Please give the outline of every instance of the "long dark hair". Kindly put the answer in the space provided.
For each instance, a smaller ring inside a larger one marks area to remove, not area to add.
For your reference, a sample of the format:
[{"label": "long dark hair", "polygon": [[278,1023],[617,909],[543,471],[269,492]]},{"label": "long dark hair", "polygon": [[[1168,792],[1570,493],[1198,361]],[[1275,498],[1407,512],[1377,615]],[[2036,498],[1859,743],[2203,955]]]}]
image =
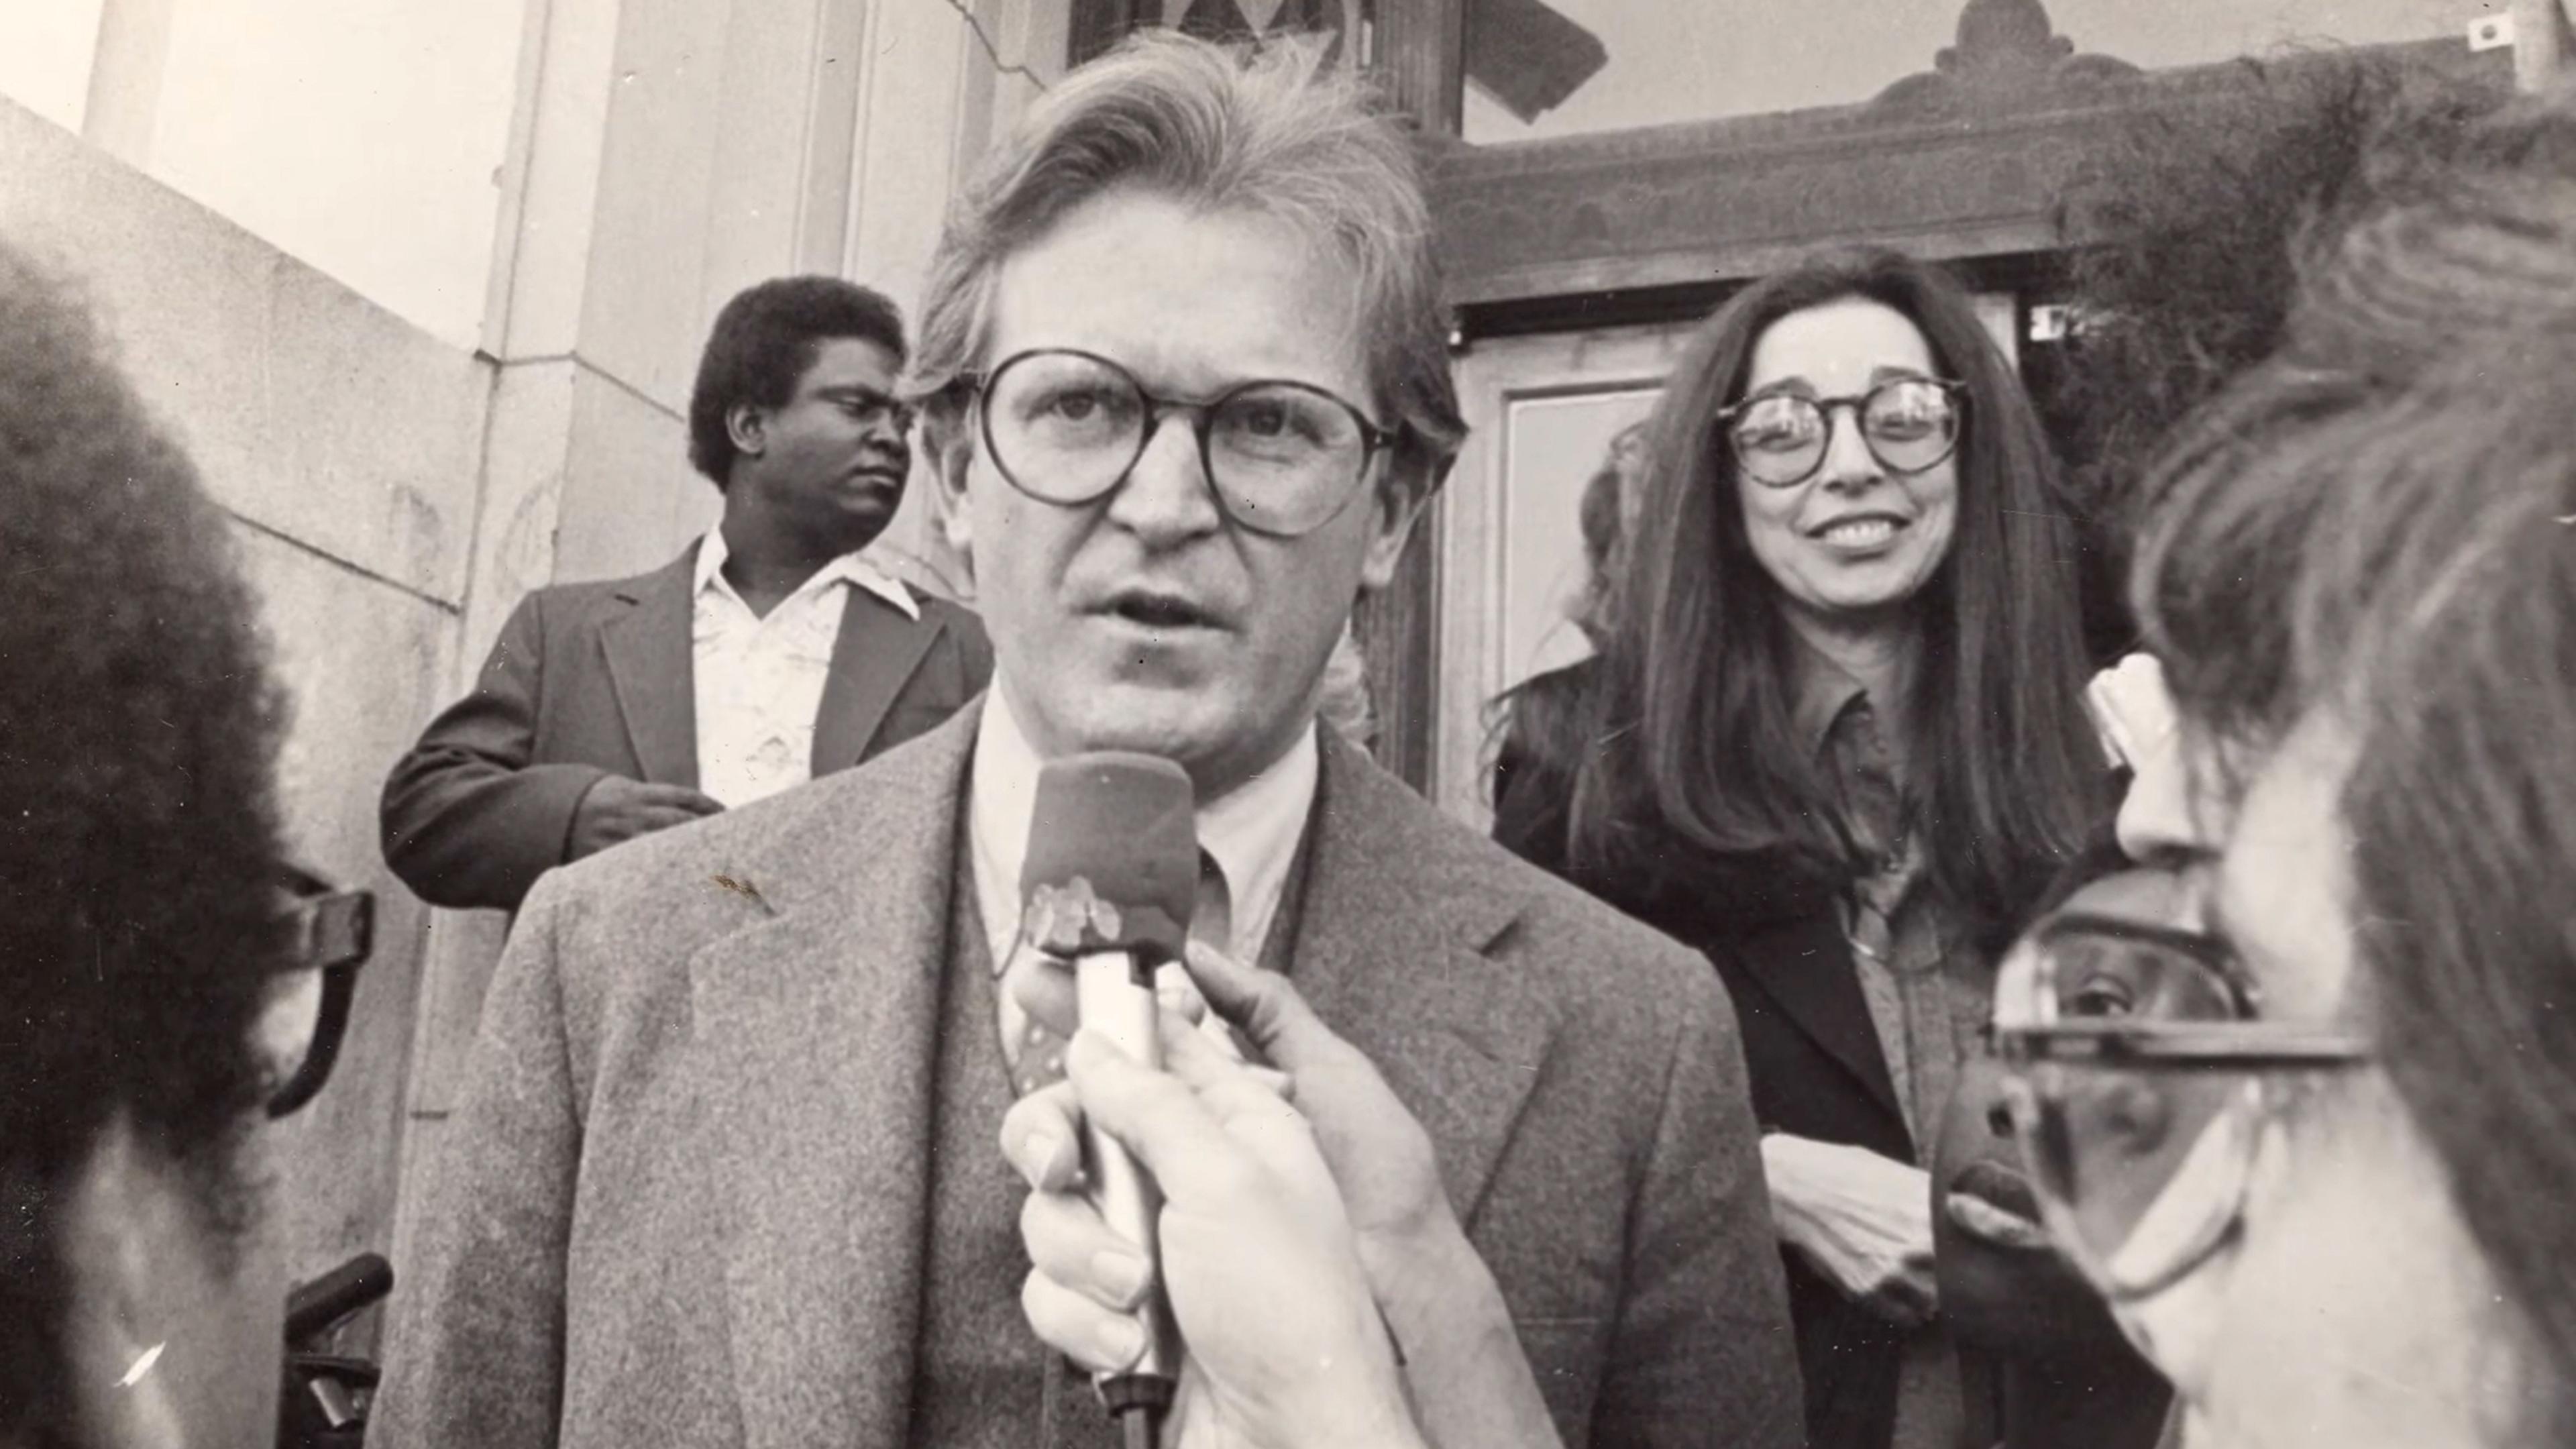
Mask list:
[{"label": "long dark hair", "polygon": [[1929,878],[1984,936],[2007,930],[2107,804],[2108,774],[2079,702],[2084,676],[2072,521],[2028,398],[1958,285],[1937,269],[1883,248],[1826,255],[1746,287],[1706,322],[1664,392],[1651,426],[1646,506],[1614,604],[1588,716],[1597,742],[1575,768],[1568,847],[1576,873],[1594,879],[1697,860],[1749,858],[1831,890],[1847,886],[1858,857],[1813,755],[1792,724],[1797,676],[1778,586],[1749,547],[1731,452],[1716,440],[1715,414],[1739,398],[1756,341],[1786,315],[1848,297],[1876,301],[1905,315],[1924,335],[1939,371],[1967,385],[1957,522],[1949,554],[1920,596],[1921,655],[1903,717],[1913,732],[1913,819],[1925,842]]}]

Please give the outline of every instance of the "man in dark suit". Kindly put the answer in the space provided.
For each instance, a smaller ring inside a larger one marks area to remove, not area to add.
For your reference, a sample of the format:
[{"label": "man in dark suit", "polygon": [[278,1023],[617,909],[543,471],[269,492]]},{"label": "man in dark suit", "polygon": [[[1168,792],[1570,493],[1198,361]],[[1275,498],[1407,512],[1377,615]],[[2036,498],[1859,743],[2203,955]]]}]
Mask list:
[{"label": "man in dark suit", "polygon": [[[806,790],[666,833],[552,875],[531,895],[497,975],[430,1199],[371,1439],[385,1445],[1047,1445],[1115,1442],[1101,1405],[1024,1320],[1023,1182],[994,1146],[1014,1097],[1057,1080],[1064,1044],[1023,1000],[1017,884],[1041,762],[1094,748],[1151,751],[1189,771],[1206,857],[1192,931],[1232,958],[1286,974],[1323,1020],[1373,1059],[1437,1157],[1414,1211],[1366,1211],[1383,1184],[1349,1181],[1360,1254],[1435,1441],[1459,1433],[1457,1366],[1498,1341],[1544,1411],[1521,1428],[1571,1443],[1790,1446],[1799,1436],[1798,1382],[1736,1033],[1725,997],[1697,958],[1450,822],[1316,720],[1319,680],[1360,591],[1383,587],[1462,434],[1410,143],[1310,52],[1281,46],[1249,59],[1170,37],[1124,49],[1050,90],[960,203],[935,264],[912,388],[969,548],[999,657],[989,696],[928,737]],[[1471,1246],[1500,1290],[1490,1319],[1411,1292],[1430,1239]]]},{"label": "man in dark suit", "polygon": [[884,296],[835,278],[801,277],[766,281],[734,297],[720,313],[701,361],[690,406],[690,459],[724,494],[722,523],[673,562],[645,576],[540,589],[508,619],[473,692],[439,716],[389,776],[381,809],[383,848],[392,869],[423,899],[441,906],[515,908],[541,872],[642,834],[757,799],[864,759],[936,725],[985,685],[991,651],[974,616],[947,601],[915,594],[860,555],[892,518],[907,485],[911,409],[892,395],[906,353],[900,316]]}]

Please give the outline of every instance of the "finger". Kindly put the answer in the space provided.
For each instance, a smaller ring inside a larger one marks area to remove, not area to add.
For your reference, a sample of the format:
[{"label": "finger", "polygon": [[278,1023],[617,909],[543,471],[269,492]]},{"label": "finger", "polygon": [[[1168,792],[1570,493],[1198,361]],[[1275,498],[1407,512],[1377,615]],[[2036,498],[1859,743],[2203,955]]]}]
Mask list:
[{"label": "finger", "polygon": [[1079,1027],[1079,1011],[1076,983],[1070,963],[1024,940],[1018,943],[1004,973],[1013,997],[1034,1023],[1044,1026],[1059,1036],[1070,1037]]},{"label": "finger", "polygon": [[[1288,1073],[1243,1062],[1207,1033],[1193,1030],[1174,1037],[1167,1029],[1164,1041],[1164,1068],[1199,1094],[1223,1120],[1243,1110],[1294,1100],[1294,1080]],[[1253,1093],[1261,1099],[1257,1104],[1245,1095]]]},{"label": "finger", "polygon": [[1134,1318],[1107,1309],[1033,1269],[1023,1284],[1021,1299],[1024,1316],[1039,1339],[1092,1373],[1116,1372],[1129,1367],[1142,1353],[1146,1344],[1143,1330]]},{"label": "finger", "polygon": [[1912,1323],[1927,1322],[1938,1313],[1938,1290],[1929,1259],[1909,1260],[1903,1271],[1885,1283],[1887,1296],[1900,1306]]},{"label": "finger", "polygon": [[682,811],[695,815],[715,813],[723,809],[721,803],[690,787],[668,783],[642,782],[635,787],[635,798],[642,804]]},{"label": "finger", "polygon": [[1133,1311],[1153,1279],[1151,1266],[1143,1254],[1110,1228],[1091,1203],[1073,1194],[1033,1192],[1023,1201],[1020,1224],[1022,1238],[1034,1268],[1056,1283],[1114,1312]]},{"label": "finger", "polygon": [[1215,1113],[1177,1076],[1143,1067],[1095,1030],[1076,1034],[1067,1053],[1068,1070],[1084,1114],[1134,1151],[1161,1186],[1169,1202],[1218,1211],[1257,1184],[1246,1179],[1249,1162],[1240,1144],[1231,1140]]},{"label": "finger", "polygon": [[1042,1191],[1062,1191],[1082,1180],[1079,1138],[1079,1108],[1070,1083],[1061,1081],[1019,1099],[1005,1113],[1000,1137],[1004,1156],[1033,1188]]},{"label": "finger", "polygon": [[1213,1009],[1245,1034],[1254,1047],[1272,1062],[1294,1074],[1321,1063],[1322,1058],[1356,1051],[1328,1029],[1284,976],[1251,968],[1202,943],[1191,942],[1186,950],[1190,974]]},{"label": "finger", "polygon": [[1166,962],[1157,969],[1155,977],[1157,1002],[1165,1010],[1177,1014],[1192,1026],[1199,1025],[1208,1015],[1207,1002],[1190,978],[1184,966],[1178,961]]}]

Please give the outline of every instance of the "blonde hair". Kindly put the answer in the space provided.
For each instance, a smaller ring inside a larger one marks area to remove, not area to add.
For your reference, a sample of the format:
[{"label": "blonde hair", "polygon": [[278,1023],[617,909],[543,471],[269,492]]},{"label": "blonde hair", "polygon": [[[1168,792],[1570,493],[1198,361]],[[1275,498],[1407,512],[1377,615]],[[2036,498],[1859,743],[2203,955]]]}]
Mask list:
[{"label": "blonde hair", "polygon": [[965,376],[985,362],[994,281],[1005,260],[1036,243],[1073,208],[1120,187],[1136,187],[1205,207],[1253,209],[1297,230],[1344,265],[1369,366],[1374,411],[1398,432],[1389,482],[1419,495],[1437,486],[1465,433],[1448,367],[1447,338],[1428,213],[1410,143],[1395,123],[1377,111],[1360,80],[1326,64],[1317,45],[1286,41],[1239,53],[1170,32],[1147,32],[1073,74],[1039,100],[953,205],[934,259],[907,393],[923,402],[933,454],[949,458],[964,444]]}]

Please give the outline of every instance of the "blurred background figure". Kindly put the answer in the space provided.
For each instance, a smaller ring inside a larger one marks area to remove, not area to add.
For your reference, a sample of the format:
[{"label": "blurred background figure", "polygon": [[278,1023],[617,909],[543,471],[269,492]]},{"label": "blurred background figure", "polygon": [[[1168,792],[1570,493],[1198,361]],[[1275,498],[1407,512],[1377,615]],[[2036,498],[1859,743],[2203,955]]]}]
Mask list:
[{"label": "blurred background figure", "polygon": [[2576,1040],[2557,1006],[2576,982],[2576,941],[2563,905],[2576,885],[2576,800],[2564,762],[2576,756],[2576,464],[2563,445],[2576,350],[2566,271],[2576,210],[2576,112],[2563,92],[2459,133],[2436,168],[2399,144],[2373,163],[2402,178],[2312,261],[2283,356],[2244,378],[2186,432],[2152,481],[2156,512],[2140,549],[2134,598],[2182,717],[2190,808],[2170,814],[2150,844],[2179,874],[2187,906],[2180,929],[2096,921],[2044,926],[2007,966],[1996,1009],[2042,1204],[2053,1227],[2187,1405],[2189,1444],[2520,1445],[2576,1439],[2576,1219]]},{"label": "blurred background figure", "polygon": [[[1596,652],[1610,633],[1610,611],[1615,579],[1624,561],[1624,542],[1632,533],[1644,500],[1646,423],[1641,421],[1618,431],[1580,497],[1577,516],[1583,551],[1583,572],[1568,606],[1568,620]],[[1532,775],[1560,780],[1570,777],[1585,740],[1580,709],[1589,660],[1532,676],[1505,693],[1493,706],[1494,725],[1500,736],[1493,785],[1493,801],[1533,807],[1546,791],[1515,788],[1515,781]]]},{"label": "blurred background figure", "polygon": [[1944,274],[1888,251],[1832,255],[1753,284],[1709,319],[1667,386],[1652,424],[1643,518],[1611,595],[1602,655],[1577,675],[1577,742],[1558,771],[1517,774],[1496,808],[1499,841],[1708,954],[1738,1003],[1777,1230],[1787,1251],[1812,1442],[1835,1449],[1954,1443],[1964,1421],[1955,1355],[1939,1317],[1926,1150],[1985,1018],[1997,952],[2108,804],[2108,778],[2078,703],[2084,672],[2069,521],[2031,405],[1958,286]]},{"label": "blurred background figure", "polygon": [[326,991],[302,970],[313,886],[284,862],[271,776],[281,711],[223,516],[202,493],[195,471],[110,364],[98,331],[61,285],[0,246],[0,653],[10,677],[0,696],[0,892],[8,922],[0,949],[0,1443],[55,1449],[96,1446],[265,1443],[274,1437],[284,1279],[280,1253],[264,1229],[270,1190],[258,1122],[308,1101],[328,1067],[346,1007],[346,971]]}]

